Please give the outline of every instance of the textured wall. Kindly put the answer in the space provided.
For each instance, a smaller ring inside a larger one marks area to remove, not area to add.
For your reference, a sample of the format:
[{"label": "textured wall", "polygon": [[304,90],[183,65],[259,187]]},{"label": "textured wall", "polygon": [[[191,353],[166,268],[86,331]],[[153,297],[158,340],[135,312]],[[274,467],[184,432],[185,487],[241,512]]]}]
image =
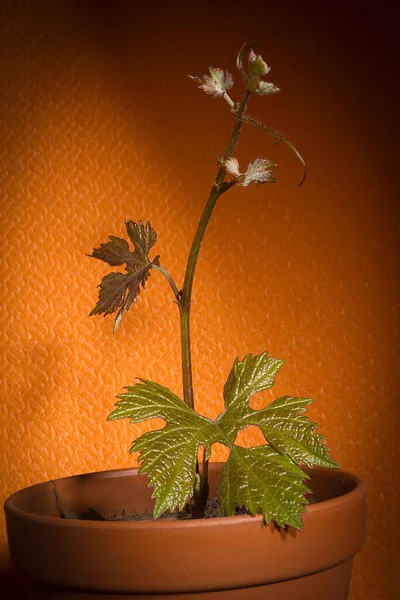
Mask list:
[{"label": "textured wall", "polygon": [[[396,551],[399,527],[399,371],[398,167],[393,140],[398,101],[394,69],[395,3],[385,2],[372,14],[365,2],[255,2],[253,10],[226,2],[10,1],[1,3],[1,115],[0,126],[1,222],[1,347],[0,444],[1,500],[19,488],[57,476],[134,465],[127,451],[133,436],[151,426],[106,421],[116,394],[137,375],[152,379],[181,392],[178,317],[167,283],[156,273],[114,337],[111,318],[87,318],[106,266],[85,256],[110,234],[124,235],[124,219],[150,219],[159,236],[158,254],[177,282],[181,284],[190,241],[233,122],[226,104],[203,95],[185,74],[203,72],[209,63],[235,71],[234,54],[248,35],[260,42],[263,56],[272,66],[271,78],[283,91],[274,97],[253,99],[252,115],[265,119],[297,143],[309,164],[309,179],[300,189],[301,167],[289,150],[247,127],[237,153],[244,163],[262,154],[279,162],[279,184],[225,194],[216,208],[199,261],[193,308],[195,383],[198,410],[211,417],[221,411],[221,390],[235,356],[266,350],[287,360],[271,396],[287,393],[316,397],[310,416],[319,422],[340,465],[363,476],[369,484],[368,542],[355,561],[351,600],[395,600],[400,589]],[[9,566],[3,516],[0,522],[0,569],[7,574]],[[213,458],[223,458],[224,452],[217,449]]]}]

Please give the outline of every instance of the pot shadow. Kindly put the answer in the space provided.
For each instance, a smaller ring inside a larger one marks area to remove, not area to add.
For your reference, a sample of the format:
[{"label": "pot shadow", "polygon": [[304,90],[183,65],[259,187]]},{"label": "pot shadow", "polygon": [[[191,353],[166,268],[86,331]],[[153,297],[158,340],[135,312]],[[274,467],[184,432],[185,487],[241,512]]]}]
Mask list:
[{"label": "pot shadow", "polygon": [[17,571],[11,567],[0,572],[0,587],[2,600],[36,600],[36,595],[32,581],[28,577]]}]

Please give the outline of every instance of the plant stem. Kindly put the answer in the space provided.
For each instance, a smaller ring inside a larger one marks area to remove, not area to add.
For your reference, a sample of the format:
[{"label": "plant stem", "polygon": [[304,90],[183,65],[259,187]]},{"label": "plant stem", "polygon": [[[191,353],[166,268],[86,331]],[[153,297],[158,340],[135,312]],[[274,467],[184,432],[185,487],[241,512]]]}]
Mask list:
[{"label": "plant stem", "polygon": [[[186,269],[180,305],[181,339],[182,361],[182,376],[184,400],[189,407],[194,408],[192,364],[191,357],[190,322],[191,299],[194,275],[201,244],[213,210],[218,199],[231,185],[229,184],[223,185],[226,172],[225,162],[233,153],[237,144],[241,129],[245,110],[251,93],[246,91],[237,110],[232,133],[214,183],[197,228],[190,252]],[[195,486],[192,504],[194,516],[203,516],[207,498],[206,491],[208,487],[208,461],[204,461],[200,481],[200,486]],[[197,472],[199,475],[199,467],[197,463]]]}]

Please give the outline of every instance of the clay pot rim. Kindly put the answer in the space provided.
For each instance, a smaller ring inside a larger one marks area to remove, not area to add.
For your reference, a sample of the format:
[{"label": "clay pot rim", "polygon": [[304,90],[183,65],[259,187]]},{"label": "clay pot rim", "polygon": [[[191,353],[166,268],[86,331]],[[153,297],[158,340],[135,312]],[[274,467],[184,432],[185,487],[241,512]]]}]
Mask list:
[{"label": "clay pot rim", "polygon": [[[172,528],[176,529],[183,528],[200,527],[231,526],[242,524],[250,524],[258,528],[264,526],[263,515],[243,515],[209,518],[211,519],[191,520],[165,519],[161,520],[126,521],[95,521],[75,519],[66,519],[29,512],[18,507],[18,500],[28,489],[33,493],[40,487],[52,485],[52,480],[26,487],[10,495],[4,503],[4,508],[18,518],[59,527],[80,527],[90,529],[118,529],[122,528],[143,529],[158,527],[165,529]],[[315,467],[311,469],[305,468],[306,472],[326,472],[337,478],[352,481],[354,485],[354,489],[334,498],[307,505],[303,514],[303,520],[308,516],[323,510],[339,508],[343,503],[343,498],[346,497],[346,503],[357,502],[366,492],[367,483],[354,473],[340,469],[326,469],[322,467]],[[95,472],[84,473],[58,478],[54,481],[60,481],[72,478],[94,475],[98,478],[110,478],[137,475],[139,468],[124,468]],[[211,463],[210,468],[213,464],[217,465],[221,463]]]}]

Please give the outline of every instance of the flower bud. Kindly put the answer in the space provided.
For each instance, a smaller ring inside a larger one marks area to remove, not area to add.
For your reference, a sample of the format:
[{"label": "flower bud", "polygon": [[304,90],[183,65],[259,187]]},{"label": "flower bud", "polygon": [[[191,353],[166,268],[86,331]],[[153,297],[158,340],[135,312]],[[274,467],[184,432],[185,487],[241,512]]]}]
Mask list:
[{"label": "flower bud", "polygon": [[270,70],[270,68],[265,62],[260,55],[256,55],[254,51],[250,50],[248,57],[248,72],[249,76],[255,75],[262,76],[266,75]]}]

